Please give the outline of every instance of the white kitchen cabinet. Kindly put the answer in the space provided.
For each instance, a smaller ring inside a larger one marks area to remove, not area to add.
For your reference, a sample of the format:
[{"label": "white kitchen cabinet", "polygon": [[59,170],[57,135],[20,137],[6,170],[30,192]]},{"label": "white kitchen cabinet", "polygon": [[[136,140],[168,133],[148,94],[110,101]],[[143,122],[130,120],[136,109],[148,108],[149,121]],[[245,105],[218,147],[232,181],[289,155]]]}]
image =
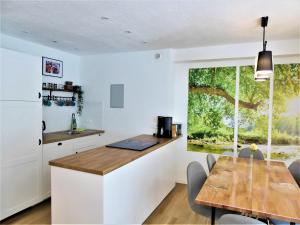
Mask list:
[{"label": "white kitchen cabinet", "polygon": [[73,146],[73,151],[74,153],[78,153],[91,149],[96,148],[101,146],[103,145],[99,144],[99,140],[101,140],[100,136],[97,134],[98,135],[93,135],[76,139],[74,139]]},{"label": "white kitchen cabinet", "polygon": [[68,155],[73,154],[73,143],[69,141],[63,141],[61,142],[57,142],[43,145],[43,164],[42,191],[42,199],[47,199],[50,195],[50,187],[51,183],[50,178],[50,167],[48,164],[49,161],[58,158]]},{"label": "white kitchen cabinet", "polygon": [[41,57],[34,56],[11,50],[0,48],[0,69],[1,67],[0,74],[0,100],[37,101],[41,101],[40,95],[42,92],[42,61]]},{"label": "white kitchen cabinet", "polygon": [[40,195],[41,187],[42,147],[41,143],[42,135],[41,127],[42,113],[42,107],[40,102],[8,101],[0,101],[0,138],[1,179],[1,220],[38,202]]},{"label": "white kitchen cabinet", "polygon": [[65,141],[58,142],[46,144],[43,145],[43,167],[42,190],[42,199],[45,199],[51,196],[51,185],[50,170],[49,161],[68,155],[79,153],[88,150],[102,146],[100,143],[101,137],[97,134],[98,135],[94,135],[83,137],[77,138]]}]

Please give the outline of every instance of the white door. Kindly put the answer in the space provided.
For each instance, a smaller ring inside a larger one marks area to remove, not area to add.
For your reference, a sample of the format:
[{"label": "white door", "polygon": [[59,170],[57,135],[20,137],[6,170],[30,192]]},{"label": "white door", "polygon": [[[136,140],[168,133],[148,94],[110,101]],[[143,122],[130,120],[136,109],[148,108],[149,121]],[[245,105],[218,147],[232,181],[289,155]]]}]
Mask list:
[{"label": "white door", "polygon": [[42,115],[41,111],[42,107],[40,102],[6,101],[0,101],[0,128],[1,140],[0,144],[1,154],[1,218],[2,219],[30,206],[38,202],[40,197],[40,191],[42,164],[41,125]]},{"label": "white door", "polygon": [[41,57],[34,56],[6,49],[0,48],[0,100],[10,100],[33,101],[41,101],[40,97],[42,84],[42,61]]},{"label": "white door", "polygon": [[51,175],[50,170],[49,161],[68,155],[70,155],[74,153],[73,148],[73,143],[70,141],[66,141],[64,142],[59,142],[48,144],[43,145],[43,173],[42,184],[42,198],[45,199],[49,197],[51,192]]}]

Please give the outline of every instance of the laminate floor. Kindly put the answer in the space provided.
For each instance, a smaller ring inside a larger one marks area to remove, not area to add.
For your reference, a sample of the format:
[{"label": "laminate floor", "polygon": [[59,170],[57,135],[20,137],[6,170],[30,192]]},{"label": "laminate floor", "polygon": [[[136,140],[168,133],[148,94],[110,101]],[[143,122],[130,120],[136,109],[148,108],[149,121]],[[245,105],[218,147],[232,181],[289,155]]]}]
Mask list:
[{"label": "laminate floor", "polygon": [[[147,219],[144,224],[210,224],[210,219],[196,214],[191,210],[188,204],[187,191],[187,186],[183,184],[176,184],[175,188],[172,191],[162,202],[156,209]],[[51,224],[51,203],[50,199],[49,199],[37,205],[23,211],[17,214],[2,221],[0,224]]]},{"label": "laminate floor", "polygon": [[1,222],[0,224],[51,224],[51,201],[52,200],[48,199],[34,206],[24,210],[2,221]]}]

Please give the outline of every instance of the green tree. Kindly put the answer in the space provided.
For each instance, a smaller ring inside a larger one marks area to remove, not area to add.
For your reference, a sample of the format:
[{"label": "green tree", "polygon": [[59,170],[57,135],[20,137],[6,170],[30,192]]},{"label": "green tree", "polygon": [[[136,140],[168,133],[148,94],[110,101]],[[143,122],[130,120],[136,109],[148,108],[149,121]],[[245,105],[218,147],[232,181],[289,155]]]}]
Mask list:
[{"label": "green tree", "polygon": [[[188,119],[188,133],[190,137],[197,133],[198,137],[210,137],[214,136],[220,138],[232,133],[234,117],[235,89],[235,67],[218,67],[214,68],[202,68],[190,69],[189,74],[189,96]],[[270,81],[260,82],[254,80],[254,66],[243,66],[240,68],[239,103],[239,136],[242,140],[246,135],[249,140],[254,140],[250,137],[261,138],[260,143],[264,143],[267,139],[269,90]],[[273,100],[274,104],[273,109],[273,127],[279,135],[284,132],[289,135],[299,135],[299,115],[284,117],[283,114],[287,109],[287,104],[291,98],[300,97],[300,90],[299,86],[300,78],[300,64],[285,64],[281,65],[275,65],[275,71],[274,94]]]},{"label": "green tree", "polygon": [[188,133],[191,135],[196,132],[203,130],[210,132],[216,132],[225,126],[224,119],[225,117],[229,121],[233,119],[234,112],[234,108],[231,102],[235,93],[235,67],[225,67],[223,68],[215,68],[193,69],[190,70],[189,79],[189,96],[188,119]]}]

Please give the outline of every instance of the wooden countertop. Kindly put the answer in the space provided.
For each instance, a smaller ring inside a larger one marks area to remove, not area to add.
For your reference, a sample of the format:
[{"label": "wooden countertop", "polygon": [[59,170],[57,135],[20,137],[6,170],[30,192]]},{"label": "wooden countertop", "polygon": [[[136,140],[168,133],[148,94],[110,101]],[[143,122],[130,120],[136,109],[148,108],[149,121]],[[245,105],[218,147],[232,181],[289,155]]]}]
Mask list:
[{"label": "wooden countertop", "polygon": [[87,136],[104,133],[104,131],[102,130],[96,130],[88,129],[75,134],[68,134],[68,131],[62,131],[47,133],[43,133],[43,144],[47,144],[55,142],[63,141],[73,139]]},{"label": "wooden countertop", "polygon": [[100,175],[104,175],[129,163],[149,153],[158,149],[167,144],[177,140],[180,136],[176,138],[158,138],[151,135],[141,135],[133,138],[135,138],[140,140],[144,139],[149,140],[156,140],[160,143],[143,151],[137,151],[121,149],[117,148],[105,147],[105,146],[75,154],[61,158],[50,161],[48,165],[59,167]]}]

